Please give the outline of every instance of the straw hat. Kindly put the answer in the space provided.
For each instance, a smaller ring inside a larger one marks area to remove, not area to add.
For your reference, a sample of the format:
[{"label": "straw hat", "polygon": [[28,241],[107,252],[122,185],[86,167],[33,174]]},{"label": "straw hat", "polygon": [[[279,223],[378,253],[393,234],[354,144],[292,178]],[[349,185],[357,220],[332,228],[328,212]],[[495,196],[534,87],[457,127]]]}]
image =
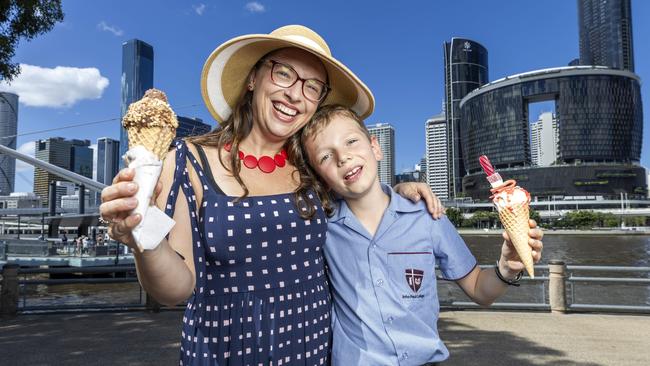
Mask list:
[{"label": "straw hat", "polygon": [[296,47],[307,51],[318,57],[324,65],[327,71],[331,90],[322,104],[340,104],[351,108],[363,119],[369,116],[374,108],[374,97],[366,85],[351,71],[344,65],[333,57],[327,44],[318,34],[306,27],[299,25],[289,25],[277,29],[269,34],[254,34],[237,37],[225,42],[216,48],[207,59],[203,68],[201,79],[201,89],[203,98],[212,116],[221,123],[231,116],[232,110],[242,93],[248,74],[253,67],[263,56],[272,51],[287,47]]}]

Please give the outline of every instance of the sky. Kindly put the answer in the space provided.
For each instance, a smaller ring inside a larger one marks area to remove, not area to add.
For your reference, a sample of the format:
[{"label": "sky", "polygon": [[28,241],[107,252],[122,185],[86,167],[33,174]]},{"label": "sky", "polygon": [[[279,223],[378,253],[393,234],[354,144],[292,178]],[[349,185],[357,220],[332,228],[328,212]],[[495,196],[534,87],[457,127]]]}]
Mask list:
[{"label": "sky", "polygon": [[[135,37],[154,46],[154,86],[166,92],[171,105],[179,115],[200,118],[211,125],[215,124],[203,103],[200,91],[200,75],[204,61],[219,44],[235,36],[253,33],[267,33],[286,24],[303,24],[315,30],[328,42],[334,56],[356,73],[372,90],[376,99],[376,111],[365,121],[369,124],[390,122],[396,130],[396,173],[417,164],[425,151],[424,123],[428,118],[441,112],[444,95],[443,43],[454,37],[465,37],[479,42],[488,49],[490,82],[509,75],[545,68],[565,66],[579,56],[577,10],[576,1],[560,0],[535,1],[531,0],[379,1],[333,1],[321,2],[300,0],[218,1],[155,1],[121,0],[67,1],[63,0],[65,19],[51,31],[30,41],[20,41],[13,61],[22,64],[22,74],[9,86],[0,84],[0,90],[10,90],[20,94],[17,149],[33,154],[33,141],[54,136],[89,139],[93,145],[99,137],[119,138],[121,43]],[[642,80],[642,98],[644,106],[644,130],[641,164],[650,168],[650,88],[650,1],[632,0],[635,70]],[[18,161],[15,191],[32,191],[33,169]],[[539,113],[553,107],[547,103],[534,107]]]}]

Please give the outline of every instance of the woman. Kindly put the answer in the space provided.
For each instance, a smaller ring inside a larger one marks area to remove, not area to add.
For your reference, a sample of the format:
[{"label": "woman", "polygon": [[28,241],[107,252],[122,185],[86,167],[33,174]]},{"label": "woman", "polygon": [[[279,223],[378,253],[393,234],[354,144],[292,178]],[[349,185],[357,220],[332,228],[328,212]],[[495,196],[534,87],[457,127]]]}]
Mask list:
[{"label": "woman", "polygon": [[[172,305],[190,297],[183,321],[181,364],[289,364],[312,365],[327,364],[330,345],[330,298],[321,249],[325,239],[326,219],[313,187],[316,183],[298,169],[303,162],[295,158],[297,152],[284,150],[287,141],[307,123],[321,104],[337,103],[350,107],[365,118],[373,111],[374,98],[366,86],[349,70],[332,56],[325,41],[310,29],[300,26],[285,26],[265,35],[251,35],[235,38],[219,46],[206,61],[202,77],[202,94],[211,113],[221,124],[221,129],[177,144],[176,151],[168,154],[158,186],[156,204],[176,220],[175,227],[156,249],[141,253],[134,250],[139,279],[145,290],[162,303]],[[110,237],[136,249],[131,231],[142,218],[128,214],[136,205],[132,170],[124,169],[114,180],[114,184],[102,192],[101,217],[109,222]]]}]

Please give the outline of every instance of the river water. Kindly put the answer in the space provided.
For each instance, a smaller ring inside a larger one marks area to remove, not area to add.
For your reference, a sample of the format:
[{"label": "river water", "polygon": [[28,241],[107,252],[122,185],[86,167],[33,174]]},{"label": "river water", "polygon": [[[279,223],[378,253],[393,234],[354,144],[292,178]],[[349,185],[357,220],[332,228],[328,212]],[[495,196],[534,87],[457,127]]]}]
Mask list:
[{"label": "river water", "polygon": [[[571,235],[554,234],[545,236],[543,256],[540,264],[547,264],[549,260],[561,260],[570,265],[635,266],[650,266],[650,236],[628,235],[615,236],[595,235]],[[24,289],[27,306],[48,306],[69,305],[134,304],[140,302],[140,286],[136,283],[123,283],[121,284],[82,284],[49,286],[45,285],[30,286]],[[646,284],[598,284],[583,282],[571,282],[568,286],[569,299],[570,303],[624,305],[639,305],[650,306],[650,286]],[[492,235],[464,235],[463,237],[480,264],[493,264],[499,256],[502,240],[500,236]],[[548,302],[547,287],[541,282],[524,282],[521,287],[509,289],[508,293],[497,301],[501,302],[513,302],[536,303]],[[468,301],[465,296],[454,283],[441,281],[438,286],[441,302],[458,301]],[[648,278],[649,273],[589,272],[574,272],[573,276],[586,276]],[[547,276],[546,271],[536,270],[536,275]]]}]

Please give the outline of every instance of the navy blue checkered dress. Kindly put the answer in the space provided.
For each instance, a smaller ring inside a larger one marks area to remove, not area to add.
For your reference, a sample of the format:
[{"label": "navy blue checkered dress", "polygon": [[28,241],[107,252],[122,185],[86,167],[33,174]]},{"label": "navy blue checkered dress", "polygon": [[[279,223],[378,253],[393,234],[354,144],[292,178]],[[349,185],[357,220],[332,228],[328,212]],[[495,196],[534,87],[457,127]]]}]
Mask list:
[{"label": "navy blue checkered dress", "polygon": [[[303,220],[297,212],[292,193],[249,197],[234,204],[235,197],[225,195],[214,181],[202,149],[197,146],[203,169],[184,143],[180,141],[176,143],[176,170],[165,212],[172,217],[178,192],[182,188],[187,199],[191,214],[193,249],[196,274],[196,286],[184,314],[181,346],[180,365],[321,365],[329,363],[330,333],[330,297],[322,253],[327,227],[326,219],[315,193],[310,194],[318,206],[316,215],[310,220]],[[202,183],[203,201],[198,209],[193,185],[189,181],[186,164],[187,160],[191,163]]]}]

